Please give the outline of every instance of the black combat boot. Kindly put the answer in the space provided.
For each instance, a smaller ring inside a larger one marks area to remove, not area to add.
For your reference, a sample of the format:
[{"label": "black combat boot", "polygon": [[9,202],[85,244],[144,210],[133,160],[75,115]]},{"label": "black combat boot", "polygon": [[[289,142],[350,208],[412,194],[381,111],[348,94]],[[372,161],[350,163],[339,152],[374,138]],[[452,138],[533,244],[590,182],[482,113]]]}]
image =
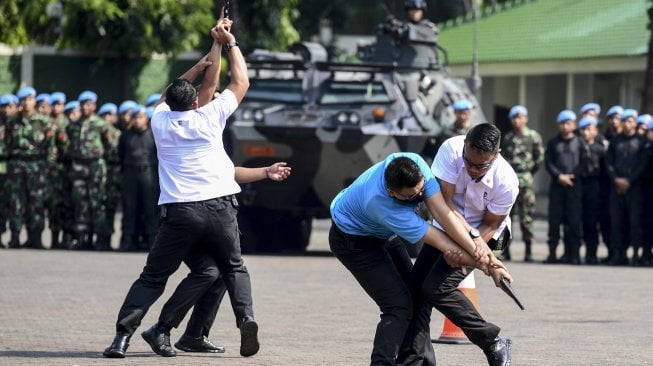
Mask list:
[{"label": "black combat boot", "polygon": [[59,240],[59,230],[52,230],[51,235],[51,245],[50,249],[60,249],[62,248],[61,244]]},{"label": "black combat boot", "polygon": [[63,249],[71,249],[72,241],[72,235],[69,233],[64,231],[63,237],[61,243],[60,242],[60,247]]},{"label": "black combat boot", "polygon": [[531,247],[532,244],[530,240],[526,240],[528,241],[525,241],[525,251],[524,262],[529,262],[527,263],[533,262]]},{"label": "black combat boot", "polygon": [[90,248],[90,244],[87,239],[87,235],[85,232],[81,232],[76,234],[71,243],[71,249],[76,250],[86,250]]},{"label": "black combat boot", "polygon": [[13,248],[15,249],[20,248],[20,243],[19,238],[20,232],[18,231],[11,231],[11,237],[9,242],[8,245],[9,248]]},{"label": "black combat boot", "polygon": [[43,245],[41,237],[42,231],[40,230],[30,230],[28,233],[28,240],[26,244],[26,246],[28,246],[35,249],[46,249]]},{"label": "black combat boot", "polygon": [[112,249],[111,244],[111,240],[110,235],[104,234],[98,234],[97,239],[95,243],[95,249],[99,251],[111,251]]}]

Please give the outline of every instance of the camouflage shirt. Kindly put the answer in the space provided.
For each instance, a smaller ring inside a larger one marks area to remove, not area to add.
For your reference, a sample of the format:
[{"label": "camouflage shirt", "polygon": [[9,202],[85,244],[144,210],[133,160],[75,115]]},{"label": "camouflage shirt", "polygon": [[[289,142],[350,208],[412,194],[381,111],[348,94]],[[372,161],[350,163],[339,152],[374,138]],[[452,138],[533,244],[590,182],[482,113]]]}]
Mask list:
[{"label": "camouflage shirt", "polygon": [[97,116],[92,116],[69,124],[66,128],[66,137],[67,139],[66,156],[72,159],[100,159],[104,158],[105,152],[110,149],[109,142],[109,129],[107,124],[104,120]]},{"label": "camouflage shirt", "polygon": [[544,158],[544,151],[542,139],[539,133],[525,126],[524,135],[520,136],[513,131],[508,132],[504,137],[501,148],[501,154],[511,165],[517,174],[519,181],[519,187],[532,186],[533,176],[542,165]]},{"label": "camouflage shirt", "polygon": [[122,131],[115,126],[111,125],[107,123],[107,127],[108,131],[107,135],[109,144],[109,148],[105,153],[105,160],[110,164],[119,164],[120,160],[118,153],[118,144],[120,137]]},{"label": "camouflage shirt", "polygon": [[35,113],[28,117],[18,114],[12,117],[9,121],[5,131],[7,152],[10,159],[40,159],[54,161],[56,156],[54,138],[54,132],[47,116]]}]

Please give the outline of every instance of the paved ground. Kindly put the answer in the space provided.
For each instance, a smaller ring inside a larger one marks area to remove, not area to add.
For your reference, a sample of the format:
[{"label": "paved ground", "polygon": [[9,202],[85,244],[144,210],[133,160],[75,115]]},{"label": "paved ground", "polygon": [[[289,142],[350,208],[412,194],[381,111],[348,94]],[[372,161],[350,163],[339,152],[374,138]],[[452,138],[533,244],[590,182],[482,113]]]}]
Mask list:
[{"label": "paved ground", "polygon": [[[228,352],[218,355],[180,354],[175,358],[164,358],[154,355],[138,334],[134,337],[126,360],[113,360],[101,358],[101,352],[111,341],[116,313],[130,284],[136,277],[144,264],[145,254],[18,250],[0,250],[0,365],[324,365],[364,365],[368,363],[372,337],[379,312],[351,276],[326,249],[326,230],[329,222],[318,221],[307,255],[246,256],[246,262],[252,275],[256,315],[260,325],[261,352],[247,360],[238,355],[238,333],[228,304],[221,312],[212,333],[212,339],[225,345]],[[482,315],[502,326],[502,334],[513,338],[513,365],[653,365],[653,304],[653,268],[578,266],[526,264],[518,260],[509,264],[515,280],[514,286],[527,310],[521,311],[482,274],[476,273],[476,289]],[[435,344],[439,365],[486,365],[482,351],[470,345],[447,345]],[[544,222],[537,221],[535,257],[541,260],[546,256]],[[142,330],[154,323],[161,306],[160,300],[152,308],[144,320]],[[444,321],[436,312],[432,324],[434,337],[439,336]],[[171,279],[163,298],[167,298],[184,274],[183,270]],[[522,246],[518,242],[512,250],[516,260],[522,257]],[[173,330],[173,342],[181,334],[182,330]]]}]

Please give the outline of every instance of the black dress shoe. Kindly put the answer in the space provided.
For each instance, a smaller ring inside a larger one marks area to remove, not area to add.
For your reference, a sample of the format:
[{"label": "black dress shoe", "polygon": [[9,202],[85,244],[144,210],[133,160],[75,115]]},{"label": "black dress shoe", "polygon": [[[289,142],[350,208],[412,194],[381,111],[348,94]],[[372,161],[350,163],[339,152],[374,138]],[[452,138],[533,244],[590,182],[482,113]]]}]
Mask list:
[{"label": "black dress shoe", "polygon": [[170,339],[169,332],[165,329],[161,328],[156,324],[150,328],[146,331],[141,334],[143,338],[150,346],[155,353],[161,356],[166,357],[172,357],[176,356],[176,351],[172,347],[170,343]]},{"label": "black dress shoe", "polygon": [[258,351],[260,346],[257,338],[258,326],[252,317],[246,316],[242,321],[240,326],[241,340],[240,354],[244,357],[254,356]]},{"label": "black dress shoe", "polygon": [[104,357],[113,358],[124,358],[127,350],[129,346],[130,334],[123,332],[119,332],[115,336],[113,341],[109,347],[104,350],[103,355]]},{"label": "black dress shoe", "polygon": [[509,366],[511,362],[511,345],[512,341],[510,339],[506,338],[497,337],[494,343],[488,348],[484,350],[484,352],[487,358],[489,366]]},{"label": "black dress shoe", "polygon": [[209,341],[207,337],[203,336],[198,338],[191,337],[186,335],[182,335],[182,337],[174,344],[175,348],[187,352],[214,353],[225,353],[225,347],[221,345],[215,345]]}]

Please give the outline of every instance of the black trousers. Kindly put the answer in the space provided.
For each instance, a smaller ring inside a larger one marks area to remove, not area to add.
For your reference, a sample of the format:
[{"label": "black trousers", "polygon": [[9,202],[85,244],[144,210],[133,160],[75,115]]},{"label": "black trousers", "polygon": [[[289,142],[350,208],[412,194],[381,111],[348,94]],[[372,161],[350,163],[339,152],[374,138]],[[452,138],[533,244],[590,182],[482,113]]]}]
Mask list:
[{"label": "black trousers", "polygon": [[211,328],[214,322],[221,303],[226,292],[227,288],[222,277],[219,277],[210,287],[202,297],[196,302],[185,330],[184,334],[190,337],[197,338],[204,336],[208,337]]},{"label": "black trousers", "polygon": [[565,245],[565,257],[570,259],[579,257],[579,249],[581,241],[582,211],[582,188],[579,180],[577,180],[574,186],[569,188],[563,187],[555,182],[551,182],[549,193],[548,222],[548,240],[550,255],[554,255],[560,239],[560,228],[564,223],[564,236],[563,241]]},{"label": "black trousers", "polygon": [[396,359],[403,337],[411,319],[412,305],[410,290],[408,284],[412,263],[401,240],[387,240],[371,237],[350,235],[342,232],[333,222],[329,234],[329,242],[331,250],[340,261],[353,275],[366,292],[380,308],[381,314],[376,330],[371,358],[371,365],[396,365]]},{"label": "black trousers", "polygon": [[168,279],[179,267],[183,259],[191,270],[190,274],[180,283],[172,296],[164,306],[159,321],[170,327],[176,327],[190,308],[215,282],[221,272],[227,287],[238,324],[244,316],[253,316],[250,278],[241,256],[236,213],[232,198],[228,196],[199,202],[169,204],[164,206],[166,212],[162,220],[155,242],[148,255],[146,264],[140,276],[132,285],[119,312],[116,330],[133,334],[151,305],[160,297],[163,292]]},{"label": "black trousers", "polygon": [[[482,349],[486,349],[493,344],[500,331],[499,327],[484,320],[472,303],[457,287],[466,276],[460,268],[452,268],[446,262],[441,252],[434,248],[424,245],[414,264],[412,274],[413,294],[415,314],[406,335],[399,359],[401,365],[436,365],[435,355],[430,337],[430,324],[432,308],[434,307],[449,319],[452,323],[461,328],[470,341]],[[474,269],[469,267],[468,272]]]},{"label": "black trousers", "polygon": [[626,254],[628,247],[632,245],[636,258],[638,250],[643,244],[641,218],[642,220],[642,208],[643,202],[642,187],[639,181],[635,181],[631,185],[629,190],[624,194],[618,194],[613,186],[610,196],[610,212],[612,228],[612,243],[613,255],[622,260],[626,258]]},{"label": "black trousers", "polygon": [[149,241],[147,248],[151,247],[156,236],[159,222],[159,218],[157,214],[157,202],[159,194],[158,172],[156,166],[142,166],[124,165],[122,191],[122,204],[123,210],[122,225],[121,250],[136,250],[139,246],[139,239],[138,241],[139,232],[138,228],[141,217],[144,231]]},{"label": "black trousers", "polygon": [[599,242],[599,226],[601,219],[601,209],[602,201],[610,201],[601,195],[601,183],[599,177],[587,177],[581,179],[582,187],[582,221],[583,237],[586,247],[586,257],[595,259]]}]

